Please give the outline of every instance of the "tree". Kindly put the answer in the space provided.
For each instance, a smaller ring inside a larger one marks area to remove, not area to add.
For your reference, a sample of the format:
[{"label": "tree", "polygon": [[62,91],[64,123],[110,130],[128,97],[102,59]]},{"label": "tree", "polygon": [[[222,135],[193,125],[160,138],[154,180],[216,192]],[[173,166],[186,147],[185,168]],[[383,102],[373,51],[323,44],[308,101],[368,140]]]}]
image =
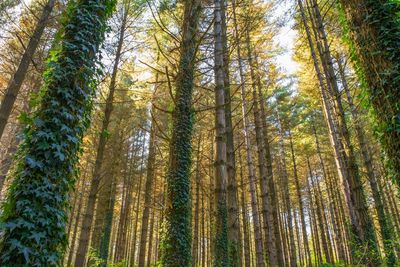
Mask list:
[{"label": "tree", "polygon": [[346,20],[346,26],[350,40],[351,51],[354,60],[357,66],[360,79],[364,84],[370,102],[373,108],[376,119],[378,136],[387,159],[387,163],[389,175],[396,183],[400,184],[400,157],[399,153],[400,149],[400,121],[399,117],[400,111],[400,103],[399,105],[400,93],[399,89],[400,83],[399,75],[400,69],[400,53],[397,48],[399,44],[400,40],[399,34],[400,30],[400,24],[398,20],[398,14],[400,10],[400,5],[397,1],[385,0],[376,1],[370,0],[341,0],[340,2],[345,14]]},{"label": "tree", "polygon": [[43,88],[44,95],[39,106],[25,132],[24,142],[20,149],[16,170],[13,174],[13,181],[9,190],[2,218],[3,239],[1,245],[1,264],[5,266],[30,265],[55,265],[59,263],[67,243],[65,232],[69,195],[74,183],[75,167],[78,157],[81,139],[89,123],[89,117],[95,82],[94,78],[96,71],[95,59],[106,28],[106,21],[113,9],[115,1],[105,0],[83,0],[78,2],[72,1],[65,12],[59,41],[48,65]]},{"label": "tree", "polygon": [[44,7],[41,15],[38,21],[35,29],[31,37],[23,55],[19,64],[18,68],[12,78],[11,78],[7,87],[5,96],[1,103],[0,108],[0,138],[2,137],[5,127],[12,110],[15,101],[17,96],[25,77],[30,63],[33,55],[35,51],[39,44],[40,40],[55,4],[56,0],[49,0]]},{"label": "tree", "polygon": [[190,187],[191,145],[193,116],[192,99],[194,83],[194,75],[197,46],[197,30],[199,22],[201,7],[200,1],[196,0],[184,1],[184,16],[182,28],[182,38],[181,49],[175,96],[176,105],[173,112],[172,135],[170,143],[170,156],[167,177],[166,207],[165,214],[165,230],[162,247],[162,263],[164,267],[190,266],[191,262],[191,206]]},{"label": "tree", "polygon": [[[108,96],[107,96],[103,119],[100,132],[93,175],[87,204],[83,219],[79,245],[75,262],[75,266],[80,267],[85,265],[87,250],[88,251],[90,230],[94,216],[96,200],[102,178],[102,167],[104,158],[104,154],[108,135],[108,130],[114,106],[114,96],[116,88],[116,82],[123,46],[128,14],[130,6],[127,4],[123,6],[123,15],[121,27],[119,33],[117,48],[112,72],[110,82]],[[112,186],[112,182],[108,185]]]},{"label": "tree", "polygon": [[226,101],[225,97],[224,70],[224,56],[222,36],[222,19],[221,0],[214,0],[214,64],[215,86],[215,121],[216,135],[215,177],[216,182],[215,193],[215,205],[216,209],[215,230],[215,238],[213,267],[225,267],[229,266],[228,244],[228,228],[227,221],[228,215],[226,191],[228,178],[227,167],[226,125],[226,120],[225,107]]}]

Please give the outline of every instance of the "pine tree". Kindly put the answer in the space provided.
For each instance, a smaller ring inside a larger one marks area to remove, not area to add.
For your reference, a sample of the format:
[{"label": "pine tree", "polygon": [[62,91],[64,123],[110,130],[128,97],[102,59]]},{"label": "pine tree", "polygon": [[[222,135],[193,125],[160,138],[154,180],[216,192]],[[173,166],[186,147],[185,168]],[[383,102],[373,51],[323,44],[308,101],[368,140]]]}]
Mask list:
[{"label": "pine tree", "polygon": [[25,77],[27,73],[28,68],[32,59],[33,55],[39,44],[40,40],[55,4],[56,0],[49,0],[44,7],[41,15],[39,20],[26,48],[19,64],[18,68],[10,80],[6,90],[6,93],[1,103],[0,108],[0,138],[2,137],[6,124],[10,115],[16,99]]},{"label": "pine tree", "polygon": [[162,246],[162,256],[161,261],[163,266],[168,267],[186,267],[191,265],[191,207],[190,184],[191,154],[192,150],[191,145],[193,122],[193,114],[192,99],[194,83],[194,75],[197,47],[197,30],[200,18],[201,4],[199,0],[189,0],[184,2],[184,16],[182,28],[182,36],[181,51],[177,76],[175,97],[176,105],[173,112],[172,135],[170,142],[170,156],[167,177],[167,185],[164,235]]}]

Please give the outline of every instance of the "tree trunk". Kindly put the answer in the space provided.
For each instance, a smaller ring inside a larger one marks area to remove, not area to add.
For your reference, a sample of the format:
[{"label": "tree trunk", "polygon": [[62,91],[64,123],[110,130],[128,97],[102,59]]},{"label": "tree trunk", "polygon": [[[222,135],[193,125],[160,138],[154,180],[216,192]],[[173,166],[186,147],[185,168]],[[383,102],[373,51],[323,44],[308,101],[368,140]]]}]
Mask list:
[{"label": "tree trunk", "polygon": [[238,149],[239,153],[239,161],[240,175],[241,181],[240,179],[241,195],[241,201],[240,199],[241,204],[243,225],[243,235],[244,261],[244,265],[245,267],[249,267],[251,266],[250,255],[250,246],[248,230],[247,225],[248,227],[247,216],[246,200],[245,195],[245,188],[243,174],[243,170],[241,152],[240,148]]},{"label": "tree trunk", "polygon": [[[140,170],[140,172],[139,181],[136,194],[135,201],[135,206],[134,211],[136,211],[135,218],[133,225],[133,230],[132,228],[133,233],[131,243],[131,249],[130,253],[131,261],[131,265],[135,265],[136,261],[136,249],[138,226],[138,221],[140,217],[139,214],[139,210],[141,202],[141,197],[142,185],[144,173],[144,167]],[[142,146],[141,164],[139,165],[144,166],[145,143],[145,135],[143,135]]]},{"label": "tree trunk", "polygon": [[271,201],[268,188],[268,177],[269,179],[267,168],[266,157],[263,132],[261,119],[266,119],[260,115],[259,107],[261,99],[258,99],[257,86],[260,86],[260,77],[256,74],[255,70],[257,59],[253,59],[253,55],[254,53],[251,48],[250,35],[247,30],[246,36],[246,40],[250,72],[252,83],[252,90],[253,102],[252,104],[254,119],[258,159],[258,164],[260,176],[260,182],[262,206],[263,224],[264,232],[266,236],[266,243],[265,247],[267,248],[270,264],[270,266],[275,266],[277,255],[275,245],[273,218],[271,212]]},{"label": "tree trunk", "polygon": [[293,225],[293,220],[291,207],[292,207],[291,201],[289,193],[289,185],[288,176],[285,157],[286,157],[284,142],[284,135],[283,131],[284,131],[282,123],[279,118],[280,145],[281,163],[281,167],[283,192],[283,196],[285,203],[285,209],[287,217],[288,229],[288,233],[289,233],[288,237],[289,239],[288,248],[290,260],[290,266],[296,266],[297,264],[296,248],[295,243]]},{"label": "tree trunk", "polygon": [[368,212],[368,207],[366,201],[366,197],[363,188],[353,146],[350,139],[350,133],[347,124],[335,73],[333,66],[332,58],[324,26],[317,1],[313,0],[313,14],[315,18],[315,22],[317,31],[316,38],[319,38],[322,44],[319,48],[321,62],[324,69],[328,84],[328,89],[334,102],[339,123],[339,133],[343,140],[345,151],[347,155],[345,163],[347,171],[351,195],[350,194],[351,200],[355,209],[356,216],[359,223],[354,225],[357,232],[357,240],[362,246],[361,250],[369,251],[362,260],[368,265],[376,266],[380,264],[380,257],[372,219]]},{"label": "tree trunk", "polygon": [[225,111],[225,122],[227,161],[227,166],[226,164],[228,178],[227,189],[228,219],[228,225],[229,257],[231,267],[240,267],[241,258],[240,251],[240,223],[238,211],[237,186],[236,176],[235,155],[235,149],[233,133],[232,118],[232,103],[231,94],[230,73],[229,69],[230,57],[229,58],[230,52],[228,46],[227,36],[226,13],[226,9],[228,4],[228,0],[220,0],[221,8],[221,20],[222,40],[222,44],[224,67],[223,65],[224,73]]},{"label": "tree trunk", "polygon": [[126,260],[127,255],[126,251],[127,245],[127,241],[130,237],[129,225],[129,221],[131,221],[133,194],[133,189],[134,185],[133,178],[134,178],[133,173],[136,166],[135,160],[137,160],[138,149],[137,149],[140,139],[140,135],[136,135],[135,140],[133,144],[133,148],[134,152],[129,150],[129,144],[127,149],[128,153],[125,155],[126,161],[125,168],[129,169],[125,172],[124,179],[123,188],[124,192],[121,207],[117,237],[116,244],[116,248],[114,262],[120,262],[125,258]]},{"label": "tree trunk", "polygon": [[375,1],[371,0],[341,0],[340,2],[345,14],[347,21],[347,28],[352,44],[352,51],[356,65],[360,67],[359,75],[361,80],[366,84],[366,90],[369,95],[369,99],[374,109],[377,123],[379,127],[381,145],[388,160],[389,174],[399,185],[400,177],[400,134],[398,130],[400,127],[400,119],[399,121],[400,107],[399,103],[400,95],[400,81],[399,77],[400,67],[400,52],[398,48],[400,29],[398,22],[399,3],[388,0]]},{"label": "tree trunk", "polygon": [[153,208],[152,215],[152,216],[150,220],[149,238],[149,240],[148,245],[149,243],[147,258],[147,265],[145,266],[149,267],[151,266],[152,258],[152,252],[154,248],[153,247],[154,233],[155,215],[156,210],[154,209]]},{"label": "tree trunk", "polygon": [[314,124],[312,126],[313,133],[315,138],[316,150],[318,157],[323,176],[326,182],[327,186],[328,195],[331,200],[330,207],[332,220],[333,220],[332,224],[334,229],[336,241],[336,243],[338,247],[338,252],[339,260],[345,261],[345,257],[343,247],[345,242],[344,241],[341,234],[340,225],[339,221],[338,221],[337,210],[330,183],[329,178],[327,175],[325,167],[321,153],[320,143],[319,140]]},{"label": "tree trunk", "polygon": [[[156,130],[156,126],[154,121],[152,121],[151,126],[150,132],[149,145],[147,165],[147,171],[145,184],[144,201],[144,206],[141,223],[141,230],[139,252],[138,267],[145,267],[147,239],[149,234],[148,233],[149,222],[150,208],[152,205],[152,197],[153,187],[155,176],[155,171],[156,149],[156,137],[157,135]],[[147,248],[151,250],[151,247]]]},{"label": "tree trunk", "polygon": [[[261,226],[260,224],[259,215],[257,204],[256,188],[255,181],[254,169],[252,155],[252,146],[250,136],[249,125],[249,121],[247,116],[248,112],[245,87],[245,81],[243,69],[242,55],[241,54],[240,45],[237,45],[237,55],[239,62],[239,68],[242,108],[243,132],[244,133],[246,152],[246,158],[248,167],[249,181],[251,200],[252,214],[254,227],[256,254],[257,266],[264,267],[263,252]],[[235,33],[235,39],[237,44],[239,44],[238,30],[237,26],[236,15],[236,10],[235,1],[233,1],[233,10]]]},{"label": "tree trunk", "polygon": [[278,214],[277,209],[278,201],[275,190],[274,179],[273,174],[272,159],[270,145],[268,130],[267,119],[266,121],[267,115],[265,109],[265,103],[263,95],[261,89],[262,88],[261,83],[259,78],[258,80],[258,95],[260,106],[261,115],[262,133],[264,139],[263,142],[263,147],[265,155],[265,164],[267,175],[268,190],[269,192],[270,198],[273,229],[273,233],[275,241],[275,245],[276,255],[278,266],[283,267],[284,263],[283,256],[280,232],[278,225]]},{"label": "tree trunk", "polygon": [[127,19],[127,13],[124,13],[124,17],[119,36],[118,44],[111,77],[108,96],[107,96],[105,109],[98,144],[95,163],[91,185],[86,208],[83,219],[81,232],[77,254],[75,262],[75,267],[84,267],[86,260],[86,256],[89,244],[89,237],[94,215],[96,200],[102,178],[102,167],[104,158],[104,154],[107,141],[107,135],[108,128],[111,118],[111,116],[114,106],[113,100],[116,87],[116,81],[122,50],[122,46],[124,41],[125,31],[126,30],[125,26]]},{"label": "tree trunk", "polygon": [[294,150],[292,136],[290,128],[288,132],[289,135],[289,139],[292,158],[293,166],[294,178],[296,191],[299,203],[299,209],[301,222],[303,243],[304,245],[305,250],[307,259],[306,258],[307,264],[307,266],[311,266],[311,255],[309,246],[308,241],[306,225],[304,211],[304,204],[302,198],[301,192],[300,183],[297,171],[297,165]]},{"label": "tree trunk", "polygon": [[[328,51],[323,49],[321,43],[317,41],[317,47],[323,63],[324,71],[328,78],[328,86],[329,90],[326,90],[316,56],[311,35],[306,19],[302,2],[298,1],[302,17],[303,24],[306,30],[308,40],[315,67],[321,87],[321,91],[325,116],[328,123],[328,127],[330,134],[330,138],[335,154],[335,159],[343,186],[346,198],[346,202],[349,208],[351,221],[354,234],[356,238],[356,242],[360,243],[367,249],[376,250],[375,236],[371,219],[368,214],[368,210],[366,204],[363,190],[358,173],[358,168],[355,161],[353,149],[350,142],[348,132],[341,108],[337,99],[335,101],[337,109],[341,123],[339,128],[340,132],[337,131],[337,127],[332,117],[332,107],[328,98],[327,92],[334,96],[334,83],[328,68],[330,64],[326,61],[326,55]],[[367,255],[360,253],[366,256],[364,259],[366,263],[376,264],[380,261],[376,253],[371,253]],[[321,36],[321,32],[317,33],[316,27],[321,31],[321,27],[315,26],[315,21],[312,20],[314,32],[315,36],[324,40],[327,38]],[[340,140],[342,136],[346,146],[345,148]],[[314,2],[313,8],[315,13],[316,6]],[[352,250],[354,252],[359,249],[354,247]],[[314,13],[310,10],[310,14]]]},{"label": "tree trunk", "polygon": [[198,259],[199,251],[199,224],[200,202],[200,176],[201,176],[200,172],[201,150],[200,152],[201,144],[201,136],[199,136],[198,144],[197,149],[195,177],[195,182],[196,186],[195,193],[196,200],[194,210],[194,234],[192,250],[192,267],[194,267],[198,266],[199,258]]},{"label": "tree trunk", "polygon": [[[70,246],[68,256],[67,265],[65,266],[70,267],[73,259],[73,255],[75,254],[76,238],[78,233],[78,228],[81,218],[82,207],[83,201],[83,192],[80,192],[79,195],[78,203],[79,203],[77,207],[77,213],[75,217],[75,221],[74,226],[73,233],[70,239]],[[86,174],[85,176],[80,178],[83,179],[82,185],[83,184],[85,184],[86,178]]]},{"label": "tree trunk", "polygon": [[356,133],[358,144],[360,148],[362,158],[372,193],[375,205],[375,209],[377,213],[381,236],[382,236],[384,246],[384,250],[387,258],[387,263],[389,267],[394,266],[395,262],[396,261],[392,242],[393,236],[392,226],[385,213],[384,207],[381,195],[378,188],[377,184],[377,180],[373,169],[372,162],[364,132],[362,123],[359,116],[358,111],[353,102],[349,87],[348,86],[344,68],[340,59],[338,60],[339,72],[341,77],[342,85],[347,97],[347,101],[349,105],[352,118],[353,118],[353,122]]},{"label": "tree trunk", "polygon": [[[52,59],[44,86],[45,90],[40,106],[34,115],[34,119],[27,131],[24,142],[24,148],[18,163],[18,169],[14,175],[7,205],[8,213],[1,219],[7,226],[2,229],[3,238],[0,250],[0,264],[4,266],[39,265],[44,266],[52,262],[60,262],[66,246],[65,227],[67,220],[66,209],[68,205],[70,190],[74,183],[75,166],[78,160],[78,154],[82,137],[87,127],[92,105],[93,89],[91,82],[95,72],[95,58],[103,38],[105,23],[111,12],[114,2],[107,0],[89,1],[83,0],[70,6],[63,22],[63,34],[59,42],[57,56]],[[24,245],[24,253],[15,245],[16,241]],[[31,238],[33,232],[41,234],[35,238]],[[19,225],[16,229],[13,225]],[[44,227],[43,221],[47,222]]]},{"label": "tree trunk", "polygon": [[0,107],[0,140],[3,134],[6,125],[12,110],[13,106],[26,75],[29,66],[33,56],[39,44],[41,37],[48,22],[50,18],[51,13],[55,4],[56,0],[48,0],[42,11],[41,15],[31,36],[28,44],[23,54],[17,69],[13,76],[11,78],[7,86],[4,98],[1,102]]},{"label": "tree trunk", "polygon": [[191,207],[190,184],[192,126],[193,123],[192,96],[194,84],[194,73],[197,45],[197,30],[201,8],[200,1],[196,0],[184,1],[184,13],[181,52],[176,83],[176,105],[174,111],[172,126],[172,134],[170,142],[170,157],[167,175],[166,209],[165,212],[165,230],[163,244],[163,248],[162,263],[164,267],[191,266]]},{"label": "tree trunk", "polygon": [[111,184],[108,195],[109,195],[109,199],[107,202],[107,207],[104,218],[104,222],[101,233],[101,238],[99,246],[99,257],[102,261],[100,265],[104,267],[108,266],[108,257],[110,253],[110,244],[112,229],[114,214],[114,207],[116,199],[116,183],[115,171],[114,169],[112,174],[111,174],[113,182]]},{"label": "tree trunk", "polygon": [[216,143],[215,170],[215,178],[216,182],[215,193],[216,212],[215,217],[215,249],[213,266],[220,267],[229,266],[227,220],[227,200],[226,196],[227,182],[227,173],[226,134],[225,105],[226,103],[225,97],[224,72],[224,66],[222,34],[221,0],[214,0],[214,63],[215,87],[215,101],[216,109],[215,113]]},{"label": "tree trunk", "polygon": [[327,263],[331,263],[334,261],[332,261],[330,252],[329,248],[331,244],[327,241],[329,233],[325,227],[326,223],[323,216],[324,211],[324,207],[321,201],[321,197],[319,187],[319,181],[314,181],[314,176],[308,159],[307,162],[310,174],[310,178],[312,186],[316,192],[315,194],[316,210],[316,215],[319,227],[322,245],[323,250],[325,258]]},{"label": "tree trunk", "polygon": [[18,137],[18,133],[20,132],[21,127],[17,127],[16,132],[16,136],[12,139],[6,152],[3,159],[0,164],[0,199],[2,199],[4,195],[3,194],[3,187],[4,187],[8,172],[12,166],[14,156],[17,151],[20,141]]}]

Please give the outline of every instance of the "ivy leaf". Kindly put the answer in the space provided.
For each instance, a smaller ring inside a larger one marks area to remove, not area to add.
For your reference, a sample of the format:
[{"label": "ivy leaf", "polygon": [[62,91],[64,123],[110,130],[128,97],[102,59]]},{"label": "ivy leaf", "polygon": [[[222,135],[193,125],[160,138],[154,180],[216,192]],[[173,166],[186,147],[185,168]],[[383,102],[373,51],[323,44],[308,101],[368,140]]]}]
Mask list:
[{"label": "ivy leaf", "polygon": [[34,232],[31,236],[31,238],[33,238],[37,244],[40,244],[40,239],[44,237],[44,234],[39,232],[40,233]]},{"label": "ivy leaf", "polygon": [[24,256],[25,260],[27,263],[30,262],[29,259],[30,249],[27,247],[23,247],[22,252]]},{"label": "ivy leaf", "polygon": [[57,156],[61,161],[64,161],[65,157],[65,156],[62,152],[58,151],[57,151],[54,153],[56,157]]}]

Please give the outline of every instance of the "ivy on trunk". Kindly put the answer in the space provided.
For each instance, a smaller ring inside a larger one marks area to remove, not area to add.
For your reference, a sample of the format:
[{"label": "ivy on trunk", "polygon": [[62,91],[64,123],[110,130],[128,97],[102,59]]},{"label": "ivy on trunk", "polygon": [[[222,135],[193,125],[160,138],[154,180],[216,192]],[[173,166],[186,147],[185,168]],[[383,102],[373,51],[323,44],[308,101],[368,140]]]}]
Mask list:
[{"label": "ivy on trunk", "polygon": [[63,15],[62,28],[55,42],[57,44],[51,54],[44,77],[41,104],[29,120],[24,135],[24,141],[19,150],[15,171],[11,176],[12,182],[8,193],[1,220],[1,230],[3,237],[0,247],[0,266],[54,266],[61,263],[63,253],[67,245],[67,240],[65,231],[67,220],[67,210],[69,206],[69,194],[74,185],[74,178],[77,172],[76,167],[82,137],[89,124],[89,117],[92,107],[92,99],[96,83],[95,76],[97,72],[96,63],[96,56],[103,40],[106,29],[106,22],[114,7],[115,0],[78,0],[71,1]]}]

